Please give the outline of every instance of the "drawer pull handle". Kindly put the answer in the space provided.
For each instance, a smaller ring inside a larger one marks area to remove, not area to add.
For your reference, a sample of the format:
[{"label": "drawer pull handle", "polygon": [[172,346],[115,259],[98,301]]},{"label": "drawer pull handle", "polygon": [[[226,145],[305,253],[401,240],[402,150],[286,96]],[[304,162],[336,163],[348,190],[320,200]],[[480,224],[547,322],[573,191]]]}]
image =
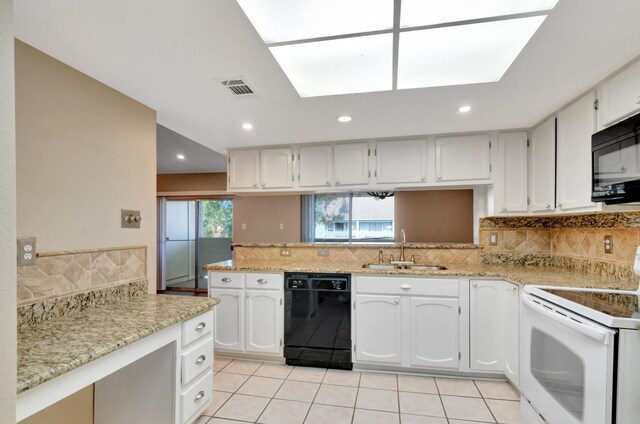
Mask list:
[{"label": "drawer pull handle", "polygon": [[225,283],[231,282],[231,279],[227,277],[225,277],[220,280]]},{"label": "drawer pull handle", "polygon": [[195,328],[196,331],[200,331],[204,329],[206,327],[206,323],[204,322],[200,322]]},{"label": "drawer pull handle", "polygon": [[201,399],[205,396],[205,392],[204,391],[200,391],[196,396],[194,400],[194,402],[195,402]]},{"label": "drawer pull handle", "polygon": [[204,355],[200,355],[195,362],[196,364],[200,364],[202,363],[206,360],[206,356]]},{"label": "drawer pull handle", "polygon": [[404,284],[400,286],[401,289],[406,290],[412,289],[410,288],[413,286],[406,284]]},{"label": "drawer pull handle", "polygon": [[257,282],[260,284],[264,284],[268,283],[268,280],[264,279],[260,278],[262,279],[258,279]]}]

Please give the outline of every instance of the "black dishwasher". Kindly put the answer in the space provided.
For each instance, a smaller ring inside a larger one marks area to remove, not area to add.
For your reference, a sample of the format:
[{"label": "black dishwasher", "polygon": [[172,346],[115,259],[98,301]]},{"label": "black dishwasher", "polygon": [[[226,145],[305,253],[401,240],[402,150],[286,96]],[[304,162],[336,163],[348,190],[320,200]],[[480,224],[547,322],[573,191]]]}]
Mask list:
[{"label": "black dishwasher", "polygon": [[346,274],[304,273],[285,273],[285,319],[284,354],[287,365],[319,367],[351,370],[353,366],[351,356],[351,298],[350,275]]}]

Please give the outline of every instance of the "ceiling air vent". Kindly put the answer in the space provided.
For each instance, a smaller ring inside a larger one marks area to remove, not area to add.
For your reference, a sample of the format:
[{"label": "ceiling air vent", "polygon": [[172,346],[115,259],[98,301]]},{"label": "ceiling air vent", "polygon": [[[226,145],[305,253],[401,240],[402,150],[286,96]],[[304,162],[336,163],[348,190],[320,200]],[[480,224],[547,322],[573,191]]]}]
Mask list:
[{"label": "ceiling air vent", "polygon": [[232,79],[225,79],[220,81],[221,84],[231,92],[234,96],[249,95],[254,94],[253,90],[247,83],[247,82],[242,79],[238,78]]}]

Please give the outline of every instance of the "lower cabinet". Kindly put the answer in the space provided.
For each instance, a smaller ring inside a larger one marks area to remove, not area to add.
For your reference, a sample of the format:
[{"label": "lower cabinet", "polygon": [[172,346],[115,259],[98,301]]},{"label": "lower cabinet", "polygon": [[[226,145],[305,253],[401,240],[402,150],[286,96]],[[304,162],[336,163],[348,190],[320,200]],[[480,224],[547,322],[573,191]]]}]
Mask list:
[{"label": "lower cabinet", "polygon": [[459,311],[458,299],[426,298],[412,297],[404,300],[409,305],[410,317],[410,342],[411,346],[410,365],[415,366],[423,366],[433,368],[445,368],[458,369],[459,363]]},{"label": "lower cabinet", "polygon": [[279,291],[271,290],[247,290],[245,296],[246,321],[245,326],[246,342],[245,351],[253,353],[261,353],[276,354],[280,352],[282,342],[281,333],[283,313],[281,302],[282,297]]},{"label": "lower cabinet", "polygon": [[212,297],[220,298],[221,302],[214,308],[215,318],[215,322],[214,340],[216,349],[232,351],[242,351],[244,348],[244,305],[243,290],[219,289],[212,289],[210,293]]},{"label": "lower cabinet", "polygon": [[504,285],[504,349],[504,371],[506,376],[514,385],[519,386],[519,339],[520,303],[519,288],[517,285],[505,282]]},{"label": "lower cabinet", "polygon": [[402,357],[403,328],[402,323],[400,297],[394,296],[359,295],[355,296],[355,361],[390,364],[402,364]]}]

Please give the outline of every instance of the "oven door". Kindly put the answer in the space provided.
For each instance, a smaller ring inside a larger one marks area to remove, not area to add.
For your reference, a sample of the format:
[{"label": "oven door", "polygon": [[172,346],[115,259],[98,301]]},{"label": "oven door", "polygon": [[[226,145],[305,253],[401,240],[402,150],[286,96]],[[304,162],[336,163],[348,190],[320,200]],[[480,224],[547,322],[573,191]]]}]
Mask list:
[{"label": "oven door", "polygon": [[523,293],[521,299],[522,305],[520,358],[521,362],[521,392],[547,422],[555,424],[612,424],[612,399],[614,368],[615,331],[587,319],[527,293]]}]

